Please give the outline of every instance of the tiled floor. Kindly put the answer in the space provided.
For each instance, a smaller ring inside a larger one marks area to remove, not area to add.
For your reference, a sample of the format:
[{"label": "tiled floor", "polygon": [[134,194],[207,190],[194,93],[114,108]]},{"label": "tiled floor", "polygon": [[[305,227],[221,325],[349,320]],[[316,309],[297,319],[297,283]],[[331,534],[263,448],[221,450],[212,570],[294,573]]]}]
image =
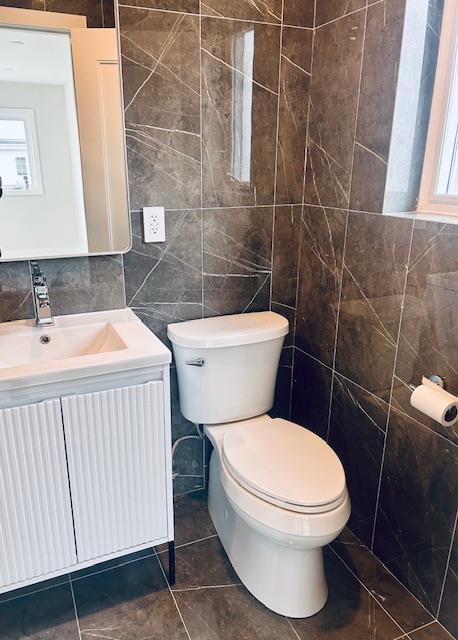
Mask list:
[{"label": "tiled floor", "polygon": [[216,535],[207,511],[204,492],[197,492],[177,499],[176,507],[177,584],[170,589],[161,566],[167,569],[167,554],[165,550],[145,552],[124,559],[121,564],[109,563],[24,590],[0,596],[0,640],[75,640],[96,638],[107,640],[279,640],[450,640],[450,635],[432,617],[375,559],[350,533],[346,532],[325,554],[330,595],[326,607],[314,617],[303,620],[288,619],[270,612],[255,600],[240,583],[229,563]]}]

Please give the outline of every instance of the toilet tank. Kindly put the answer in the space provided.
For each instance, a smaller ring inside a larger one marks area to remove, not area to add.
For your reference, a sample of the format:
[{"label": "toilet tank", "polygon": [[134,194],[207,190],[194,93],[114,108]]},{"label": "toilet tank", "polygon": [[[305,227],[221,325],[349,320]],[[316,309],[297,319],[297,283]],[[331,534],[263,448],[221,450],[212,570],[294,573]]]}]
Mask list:
[{"label": "toilet tank", "polygon": [[177,369],[180,409],[185,418],[196,424],[213,424],[237,421],[266,413],[273,405],[276,378],[283,341],[288,331],[288,321],[281,315],[271,312],[260,312],[237,315],[223,316],[168,325],[168,336],[172,343]]}]

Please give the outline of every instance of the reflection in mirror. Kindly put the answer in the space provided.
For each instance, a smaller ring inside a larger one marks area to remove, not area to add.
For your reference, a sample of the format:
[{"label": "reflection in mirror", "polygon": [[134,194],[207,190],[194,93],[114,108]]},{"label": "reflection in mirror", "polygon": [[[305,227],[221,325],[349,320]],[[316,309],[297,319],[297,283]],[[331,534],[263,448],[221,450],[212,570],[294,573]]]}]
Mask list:
[{"label": "reflection in mirror", "polygon": [[3,192],[0,202],[0,247],[2,260],[13,260],[123,252],[129,248],[130,238],[126,176],[122,103],[117,33],[115,29],[87,29],[86,17],[24,10],[0,8],[0,172]]}]

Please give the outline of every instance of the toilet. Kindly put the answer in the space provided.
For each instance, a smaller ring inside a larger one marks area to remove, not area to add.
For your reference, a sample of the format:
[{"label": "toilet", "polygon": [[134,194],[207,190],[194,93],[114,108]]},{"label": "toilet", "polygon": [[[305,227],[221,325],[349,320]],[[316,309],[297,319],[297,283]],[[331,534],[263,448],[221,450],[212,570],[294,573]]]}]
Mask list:
[{"label": "toilet", "polygon": [[168,336],[172,343],[177,370],[181,413],[191,422],[202,425],[214,448],[211,456],[208,495],[208,508],[219,538],[236,572],[247,589],[263,604],[276,613],[294,618],[311,617],[325,605],[328,593],[323,563],[323,547],[335,539],[347,523],[351,508],[343,467],[338,457],[325,441],[305,428],[283,419],[273,419],[266,414],[273,406],[276,377],[282,346],[288,330],[288,320],[271,311],[195,320],[168,325]]}]

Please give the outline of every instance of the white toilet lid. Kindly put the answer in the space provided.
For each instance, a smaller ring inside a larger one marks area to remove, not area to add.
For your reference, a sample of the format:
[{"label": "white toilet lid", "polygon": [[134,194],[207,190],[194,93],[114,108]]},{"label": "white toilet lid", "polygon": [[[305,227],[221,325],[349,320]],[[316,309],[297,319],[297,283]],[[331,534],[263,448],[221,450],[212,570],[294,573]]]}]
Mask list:
[{"label": "white toilet lid", "polygon": [[222,451],[225,464],[231,474],[249,490],[268,501],[278,505],[298,511],[325,511],[338,505],[345,498],[346,485],[345,474],[339,458],[324,440],[305,428],[283,419],[275,419],[266,422],[229,430],[224,434]]}]

